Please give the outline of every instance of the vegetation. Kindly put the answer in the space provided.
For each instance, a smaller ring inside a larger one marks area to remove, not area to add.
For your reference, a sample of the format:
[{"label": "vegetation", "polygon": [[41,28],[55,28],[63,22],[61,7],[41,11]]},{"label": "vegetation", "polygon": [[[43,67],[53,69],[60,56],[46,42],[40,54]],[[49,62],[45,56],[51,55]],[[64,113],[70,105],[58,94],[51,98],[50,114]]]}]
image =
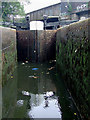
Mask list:
[{"label": "vegetation", "polygon": [[70,3],[68,3],[68,12],[72,12],[72,7]]},{"label": "vegetation", "polygon": [[[76,103],[82,115],[82,116],[85,120],[89,120],[89,116],[90,114],[89,110],[90,102],[90,96],[89,91],[90,93],[89,83],[90,77],[89,66],[89,60],[90,52],[89,54],[90,48],[90,40],[89,42],[87,33],[88,29],[88,22],[89,20],[74,24],[73,25],[66,28],[60,29],[61,30],[59,34],[66,33],[62,35],[61,34],[57,43],[57,53],[56,57],[57,61],[57,66],[58,70],[64,79],[68,87],[71,92]],[[87,21],[87,25],[86,23]],[[65,32],[66,31],[68,32]],[[63,36],[65,37],[62,37]]]},{"label": "vegetation", "polygon": [[19,15],[23,16],[24,14],[25,16],[24,7],[24,6],[19,3],[21,2],[2,2],[2,18],[3,22],[11,22],[12,21],[14,16]]}]

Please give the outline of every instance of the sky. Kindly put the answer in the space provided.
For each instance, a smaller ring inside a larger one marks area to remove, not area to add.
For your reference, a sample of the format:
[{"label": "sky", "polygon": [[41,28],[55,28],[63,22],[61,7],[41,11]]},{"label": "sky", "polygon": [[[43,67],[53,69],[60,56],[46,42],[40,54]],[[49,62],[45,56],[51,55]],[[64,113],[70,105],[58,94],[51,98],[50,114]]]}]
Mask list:
[{"label": "sky", "polygon": [[[50,5],[52,5],[60,2],[60,0],[30,0],[30,2],[32,2],[24,5],[25,13],[29,13],[30,12],[41,8],[46,7]],[[23,0],[18,0],[21,1]],[[23,1],[25,4],[24,0]],[[29,0],[28,0],[28,1],[29,1]]]}]

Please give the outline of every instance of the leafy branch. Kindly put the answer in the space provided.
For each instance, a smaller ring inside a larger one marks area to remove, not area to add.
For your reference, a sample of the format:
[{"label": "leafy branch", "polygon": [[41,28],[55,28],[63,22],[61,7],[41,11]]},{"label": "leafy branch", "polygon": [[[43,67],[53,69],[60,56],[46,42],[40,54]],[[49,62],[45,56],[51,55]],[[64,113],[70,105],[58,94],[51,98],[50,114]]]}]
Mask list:
[{"label": "leafy branch", "polygon": [[10,16],[13,15],[11,16],[20,15],[22,16],[25,15],[24,8],[24,6],[19,3],[21,2],[2,2],[2,17],[3,21],[10,21]]},{"label": "leafy branch", "polygon": [[72,12],[72,6],[69,2],[68,5],[68,12]]}]

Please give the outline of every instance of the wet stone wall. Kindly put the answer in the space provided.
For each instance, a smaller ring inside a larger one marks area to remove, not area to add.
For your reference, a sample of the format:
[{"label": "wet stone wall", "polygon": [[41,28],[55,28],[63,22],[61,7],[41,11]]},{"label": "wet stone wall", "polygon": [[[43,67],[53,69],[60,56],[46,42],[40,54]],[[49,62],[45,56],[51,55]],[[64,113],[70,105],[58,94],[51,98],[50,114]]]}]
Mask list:
[{"label": "wet stone wall", "polygon": [[5,84],[10,78],[11,77],[13,76],[13,72],[15,67],[16,61],[16,56],[17,58],[16,52],[17,54],[16,49],[16,31],[12,29],[8,28],[2,28],[4,27],[0,28],[2,31],[2,51],[1,49],[2,55],[2,86],[6,85]]},{"label": "wet stone wall", "polygon": [[[16,74],[14,74],[14,71],[16,67],[17,56],[16,43],[16,30],[8,28],[0,27],[1,35],[1,52],[0,50],[2,58],[0,62],[1,62],[2,70],[2,76],[1,74],[2,78],[1,76],[2,80],[2,84],[1,82],[2,86],[2,106],[1,105],[0,107],[2,107],[2,119],[4,117],[8,118],[7,117],[7,116],[10,112],[14,110],[14,108],[16,100],[15,96],[16,94],[16,85],[17,85],[15,77],[16,77]],[[8,87],[8,92],[7,90]]]},{"label": "wet stone wall", "polygon": [[27,61],[32,62],[41,62],[48,61],[52,59],[55,59],[56,57],[56,31],[41,31],[43,30],[37,31],[33,30],[33,31],[28,30],[26,31],[17,31],[17,55],[18,61],[23,61],[23,62]]},{"label": "wet stone wall", "polygon": [[2,49],[2,45],[1,42],[2,44],[1,39],[2,37],[1,30],[0,28],[0,120],[2,117],[2,51],[1,47]]},{"label": "wet stone wall", "polygon": [[86,119],[84,120],[89,120],[90,118],[90,86],[89,88],[90,81],[89,83],[90,77],[89,65],[90,55],[90,44],[89,35],[90,19],[79,22],[75,23],[74,23],[66,27],[58,29],[57,34],[56,52],[57,68],[60,73],[64,79],[74,99],[76,103],[78,108],[80,111],[82,115],[82,118]]}]

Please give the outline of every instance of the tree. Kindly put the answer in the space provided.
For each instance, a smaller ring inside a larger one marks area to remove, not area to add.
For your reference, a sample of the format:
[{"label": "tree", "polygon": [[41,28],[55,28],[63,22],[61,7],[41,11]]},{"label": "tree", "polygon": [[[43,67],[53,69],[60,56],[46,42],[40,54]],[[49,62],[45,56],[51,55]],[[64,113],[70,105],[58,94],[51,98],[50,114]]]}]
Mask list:
[{"label": "tree", "polygon": [[31,4],[31,0],[23,0],[20,2],[24,5],[28,5]]},{"label": "tree", "polygon": [[24,6],[19,3],[21,2],[2,2],[2,18],[5,23],[5,21],[10,22],[11,21],[10,17],[13,16],[13,17],[17,15],[21,15],[21,16],[25,15],[24,8]]},{"label": "tree", "polygon": [[72,6],[69,2],[68,5],[68,12],[72,12]]},{"label": "tree", "polygon": [[1,1],[0,2],[0,16],[2,11]]}]

